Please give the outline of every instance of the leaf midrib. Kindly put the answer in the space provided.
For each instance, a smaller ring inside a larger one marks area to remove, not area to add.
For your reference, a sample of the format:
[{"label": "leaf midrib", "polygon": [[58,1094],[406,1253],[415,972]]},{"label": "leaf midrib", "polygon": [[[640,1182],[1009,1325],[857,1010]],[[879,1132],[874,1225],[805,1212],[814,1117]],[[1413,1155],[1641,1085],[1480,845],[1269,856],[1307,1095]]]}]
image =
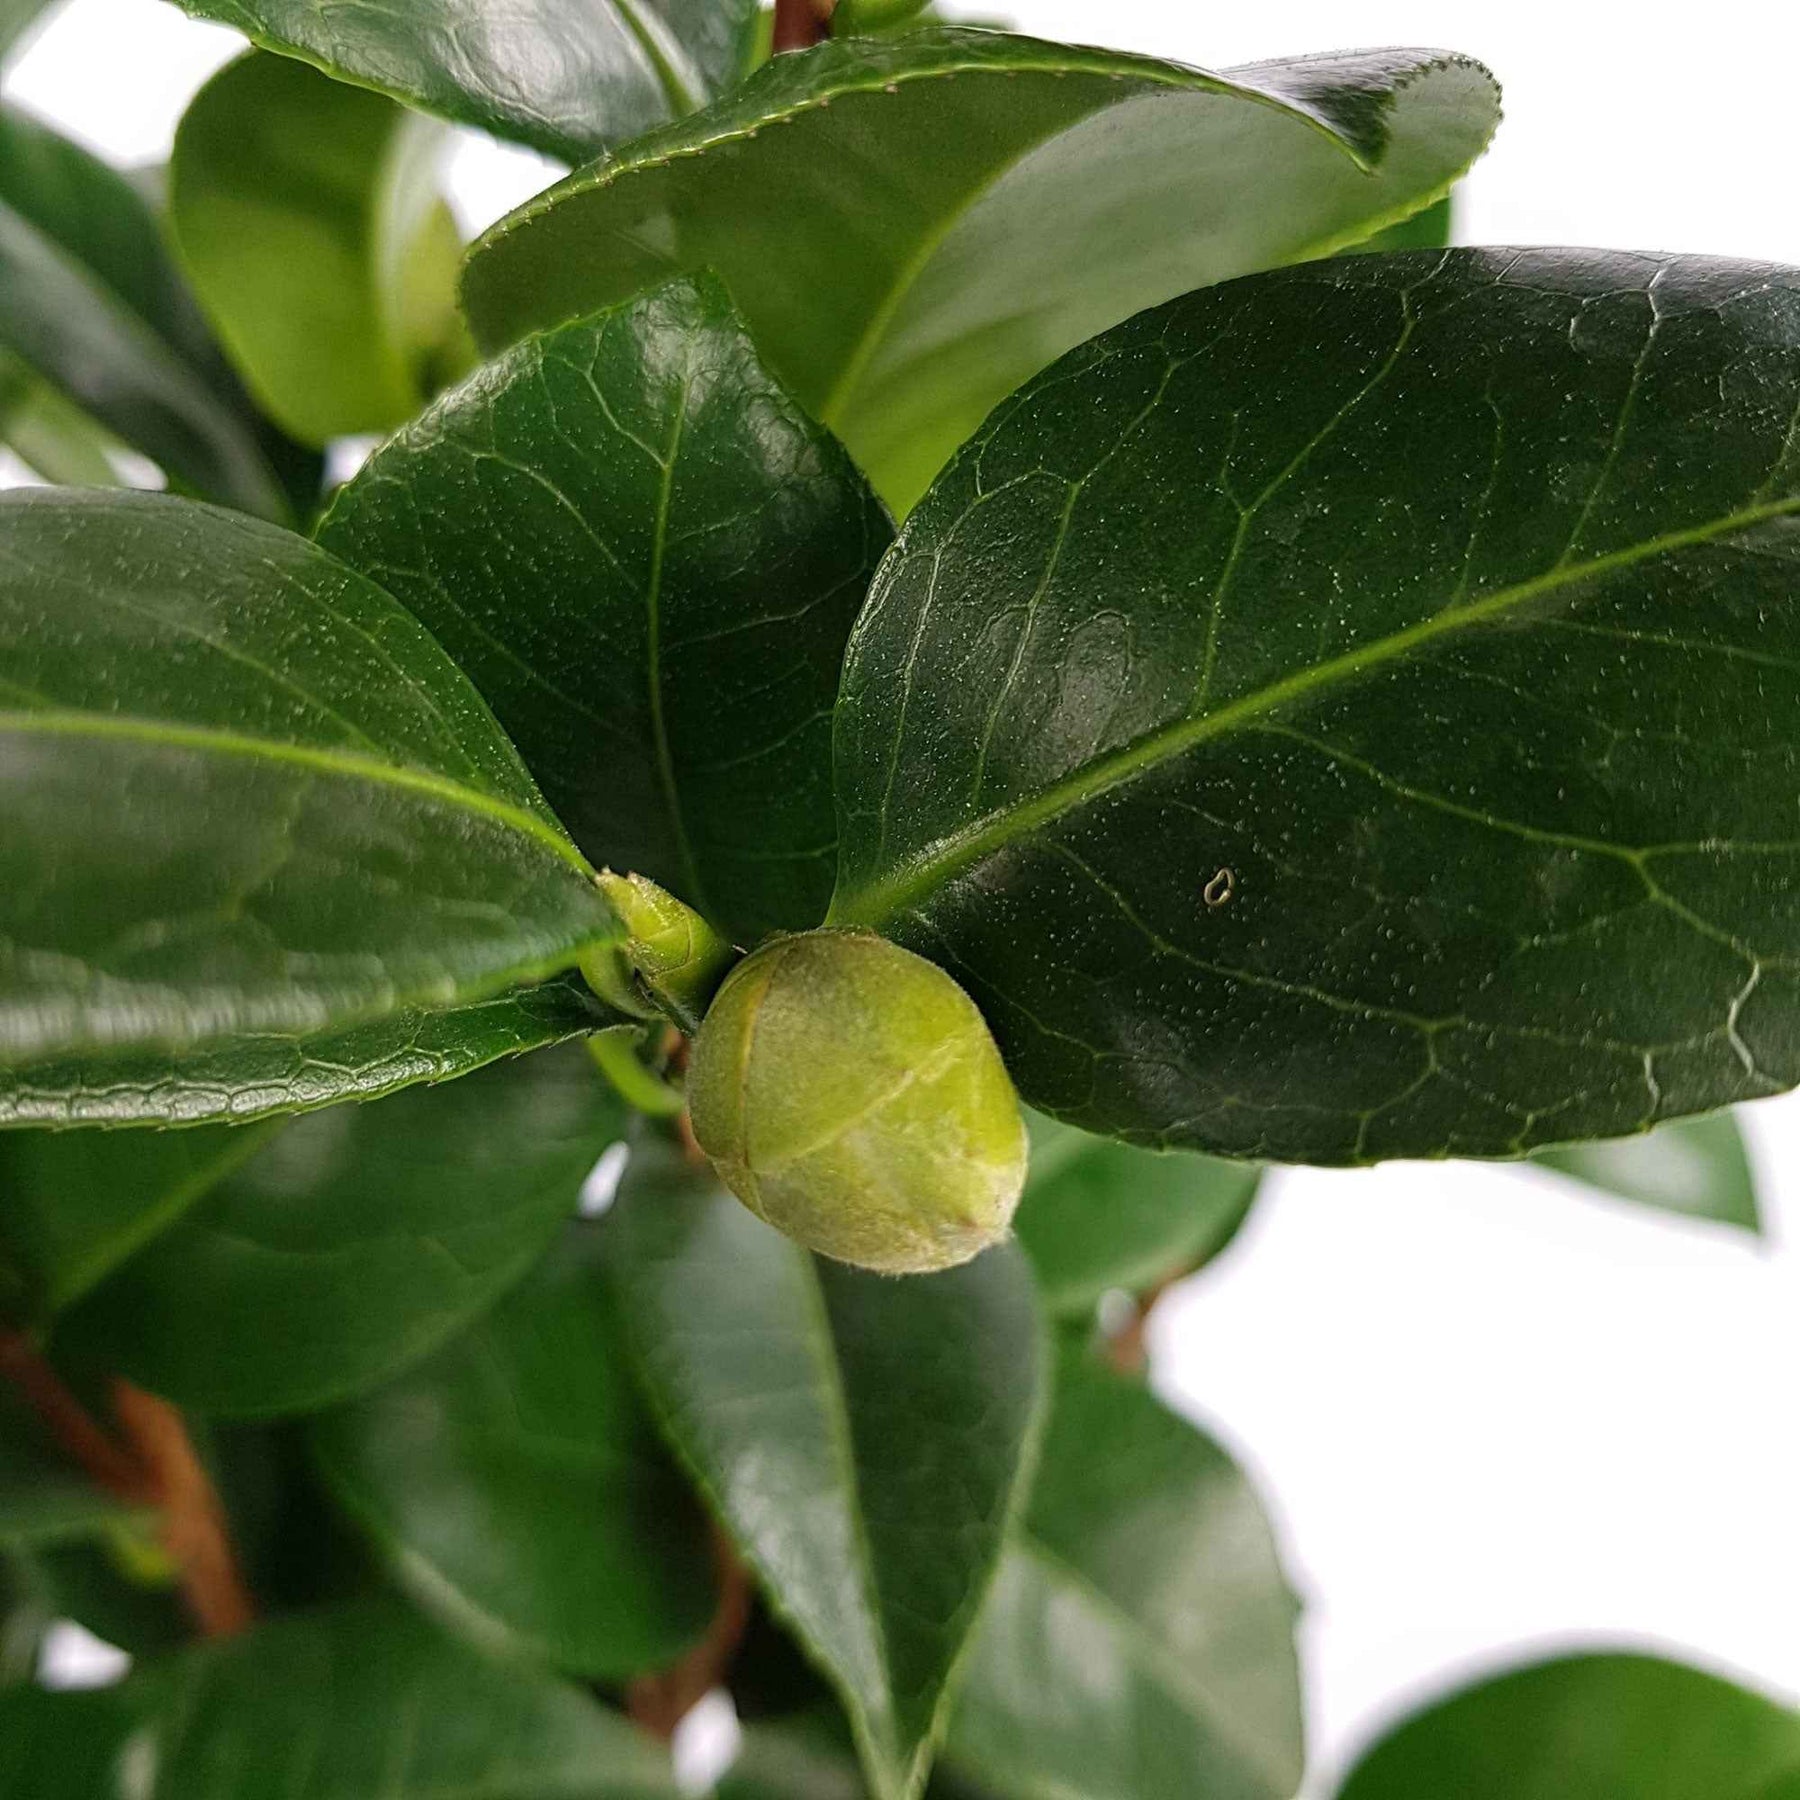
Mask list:
[{"label": "leaf midrib", "polygon": [[1375,642],[1278,679],[1210,713],[1182,716],[1079,768],[1031,798],[995,810],[926,847],[886,877],[835,895],[826,923],[879,927],[967,868],[1019,838],[1144,773],[1310,695],[1324,693],[1439,638],[1494,621],[1549,594],[1674,551],[1700,545],[1765,522],[1800,513],[1799,495],[1737,511],[1705,524],[1667,533],[1575,565],[1561,564],[1470,603],[1446,609]]},{"label": "leaf midrib", "polygon": [[58,735],[124,740],[282,764],[341,779],[360,780],[427,796],[490,820],[530,838],[590,881],[595,873],[573,843],[534,814],[446,777],[352,753],[262,739],[208,727],[55,708],[28,712],[0,712],[0,733]]}]

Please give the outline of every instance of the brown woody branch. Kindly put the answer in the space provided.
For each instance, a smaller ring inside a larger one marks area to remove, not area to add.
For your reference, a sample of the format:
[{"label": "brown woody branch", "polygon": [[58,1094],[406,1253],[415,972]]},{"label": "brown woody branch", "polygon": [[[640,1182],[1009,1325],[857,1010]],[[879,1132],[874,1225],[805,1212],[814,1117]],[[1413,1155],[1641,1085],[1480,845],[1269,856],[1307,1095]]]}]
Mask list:
[{"label": "brown woody branch", "polygon": [[635,1723],[666,1741],[693,1706],[721,1682],[739,1648],[750,1619],[752,1592],[748,1575],[722,1532],[714,1528],[714,1555],[718,1573],[719,1597],[713,1618],[702,1640],[670,1669],[632,1681],[627,1691],[627,1711]]},{"label": "brown woody branch", "polygon": [[0,1375],[30,1407],[61,1451],[104,1491],[131,1505],[155,1509],[161,1518],[161,1542],[179,1569],[186,1603],[200,1631],[208,1637],[234,1634],[254,1621],[254,1604],[237,1564],[223,1508],[177,1408],[121,1380],[112,1384],[113,1411],[125,1441],[122,1445],[96,1419],[24,1332],[0,1327]]}]

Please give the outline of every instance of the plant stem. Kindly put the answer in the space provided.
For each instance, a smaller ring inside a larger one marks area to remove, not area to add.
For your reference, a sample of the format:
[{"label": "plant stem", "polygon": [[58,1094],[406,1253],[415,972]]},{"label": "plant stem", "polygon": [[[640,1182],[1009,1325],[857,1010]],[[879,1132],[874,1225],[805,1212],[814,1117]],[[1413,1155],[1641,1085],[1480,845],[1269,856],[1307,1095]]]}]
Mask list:
[{"label": "plant stem", "polygon": [[836,0],[776,0],[772,46],[775,53],[804,49],[823,41],[829,34],[829,22]]},{"label": "plant stem", "polygon": [[243,1630],[254,1618],[254,1605],[238,1567],[224,1510],[178,1409],[120,1379],[112,1385],[113,1410],[126,1444],[117,1443],[24,1332],[0,1327],[0,1375],[35,1413],[58,1448],[99,1487],[130,1505],[155,1509],[161,1517],[161,1542],[181,1572],[185,1600],[199,1631],[211,1638]]},{"label": "plant stem", "polygon": [[114,1382],[113,1407],[121,1428],[150,1476],[164,1520],[163,1544],[182,1571],[183,1593],[195,1622],[206,1637],[233,1636],[254,1622],[255,1608],[231,1542],[227,1518],[210,1477],[196,1451],[179,1409],[121,1379]]},{"label": "plant stem", "polygon": [[719,1599],[706,1635],[677,1664],[662,1672],[632,1681],[627,1692],[627,1711],[635,1723],[666,1741],[693,1706],[721,1682],[741,1643],[750,1618],[752,1594],[748,1575],[721,1531],[714,1530],[714,1551],[719,1577]]}]

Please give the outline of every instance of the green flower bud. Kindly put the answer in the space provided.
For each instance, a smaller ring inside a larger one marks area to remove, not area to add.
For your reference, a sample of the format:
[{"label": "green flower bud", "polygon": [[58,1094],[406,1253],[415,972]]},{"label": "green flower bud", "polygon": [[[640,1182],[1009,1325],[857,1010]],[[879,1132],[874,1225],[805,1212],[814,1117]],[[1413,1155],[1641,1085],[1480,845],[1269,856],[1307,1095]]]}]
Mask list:
[{"label": "green flower bud", "polygon": [[1023,1185],[1028,1144],[1012,1084],[981,1014],[961,988],[938,967],[876,936],[826,929],[769,942],[737,966],[718,993],[693,1047],[687,1089],[695,1136],[729,1187],[753,1212],[807,1247],[839,1260],[890,1273],[926,1272],[963,1263],[1005,1235]]}]

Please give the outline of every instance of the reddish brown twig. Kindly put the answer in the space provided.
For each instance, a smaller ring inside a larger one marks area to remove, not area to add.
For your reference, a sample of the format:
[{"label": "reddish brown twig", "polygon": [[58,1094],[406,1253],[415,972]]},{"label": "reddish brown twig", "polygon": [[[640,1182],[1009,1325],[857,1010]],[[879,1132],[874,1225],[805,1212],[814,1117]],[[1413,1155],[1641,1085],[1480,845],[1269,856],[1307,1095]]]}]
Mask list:
[{"label": "reddish brown twig", "polygon": [[255,1608],[232,1546],[227,1518],[209,1475],[197,1453],[180,1412],[169,1403],[120,1379],[113,1387],[113,1409],[123,1432],[149,1475],[163,1518],[162,1542],[181,1572],[184,1596],[197,1625],[208,1638],[232,1635],[254,1623]]},{"label": "reddish brown twig", "polygon": [[177,1409],[121,1380],[113,1383],[112,1402],[123,1444],[102,1426],[27,1335],[15,1329],[0,1328],[0,1375],[30,1407],[60,1450],[99,1487],[130,1505],[154,1509],[160,1514],[160,1540],[180,1571],[185,1598],[196,1625],[207,1636],[229,1635],[253,1622],[254,1607],[236,1561],[223,1508]]},{"label": "reddish brown twig", "polygon": [[836,0],[775,0],[772,48],[777,53],[807,48],[824,40],[829,35],[830,19]]},{"label": "reddish brown twig", "polygon": [[723,1534],[714,1528],[714,1551],[719,1583],[718,1604],[705,1636],[672,1668],[632,1681],[627,1692],[627,1709],[631,1718],[641,1727],[666,1741],[698,1701],[720,1684],[741,1643],[750,1619],[752,1592],[748,1575]]}]

